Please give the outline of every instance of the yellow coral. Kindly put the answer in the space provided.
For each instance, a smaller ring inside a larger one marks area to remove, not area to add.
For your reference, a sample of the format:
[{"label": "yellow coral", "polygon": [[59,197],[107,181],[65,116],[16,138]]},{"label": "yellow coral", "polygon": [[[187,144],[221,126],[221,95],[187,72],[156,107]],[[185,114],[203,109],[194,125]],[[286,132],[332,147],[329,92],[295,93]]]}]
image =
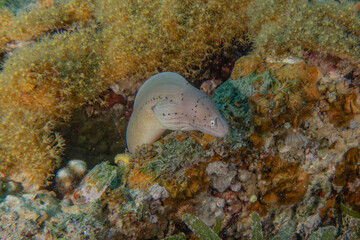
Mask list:
[{"label": "yellow coral", "polygon": [[249,9],[248,13],[251,18],[249,25],[249,36],[253,40],[255,51],[263,56],[283,57],[289,55],[302,57],[306,53],[310,53],[315,52],[324,55],[328,54],[348,61],[355,66],[359,63],[360,51],[359,40],[360,42],[360,21],[358,17],[358,8],[355,1],[345,1],[343,4],[336,1],[314,1],[310,2],[306,0],[257,0]]},{"label": "yellow coral", "polygon": [[9,40],[8,36],[6,36],[6,32],[8,31],[11,26],[12,21],[14,16],[9,10],[5,9],[0,9],[0,27],[1,25],[0,32],[0,53],[4,51],[5,49],[5,44],[10,41]]},{"label": "yellow coral", "polygon": [[243,39],[246,28],[244,23],[247,19],[245,14],[241,14],[247,5],[247,1],[216,1],[204,2],[199,0],[195,1],[122,1],[109,0],[97,2],[95,18],[104,23],[104,28],[101,33],[104,42],[105,56],[105,63],[103,67],[104,77],[115,80],[128,78],[135,79],[145,79],[159,71],[174,71],[186,76],[194,76],[198,71],[195,67],[199,68],[209,56],[219,51],[222,47],[229,46],[234,38]]},{"label": "yellow coral", "polygon": [[[60,163],[60,156],[63,150],[64,142],[60,135],[52,131],[54,127],[53,123],[47,119],[47,117],[39,112],[34,112],[23,109],[13,109],[8,110],[7,115],[2,115],[0,120],[1,124],[0,129],[0,174],[7,175],[19,181],[29,181],[29,184],[34,183],[41,184],[50,177],[52,172]],[[22,179],[26,177],[28,179]]]},{"label": "yellow coral", "polygon": [[0,130],[0,171],[6,176],[22,172],[24,168],[33,182],[39,184],[44,184],[55,168],[60,162],[60,156],[64,144],[60,135],[54,133],[52,129],[63,120],[68,120],[73,109],[97,97],[100,92],[104,90],[105,81],[101,81],[96,72],[97,65],[101,62],[95,53],[97,46],[93,28],[73,28],[66,34],[58,34],[33,44],[29,47],[17,49],[4,65],[4,69],[0,74],[0,100],[2,104],[0,108],[1,118],[0,122],[2,126]]},{"label": "yellow coral", "polygon": [[93,12],[91,1],[81,0],[65,0],[63,1],[39,1],[24,8],[17,10],[16,14],[10,13],[10,11],[6,9],[1,11],[0,21],[1,25],[0,34],[0,53],[4,48],[5,44],[15,40],[18,41],[25,41],[33,39],[47,33],[49,31],[54,31],[58,29],[65,28],[76,22],[85,24],[92,19],[92,10]]}]

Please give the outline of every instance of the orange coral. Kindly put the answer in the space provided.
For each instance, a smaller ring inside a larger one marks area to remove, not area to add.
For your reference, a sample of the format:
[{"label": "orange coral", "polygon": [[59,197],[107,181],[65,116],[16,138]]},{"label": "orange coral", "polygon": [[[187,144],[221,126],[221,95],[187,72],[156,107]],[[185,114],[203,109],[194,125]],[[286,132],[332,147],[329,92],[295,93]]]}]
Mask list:
[{"label": "orange coral", "polygon": [[233,70],[231,76],[232,79],[237,79],[249,74],[253,72],[258,69],[263,62],[261,59],[261,57],[259,55],[251,54],[250,55],[244,56],[237,60],[233,68]]},{"label": "orange coral", "polygon": [[128,177],[128,179],[129,187],[133,189],[140,188],[146,190],[151,186],[151,182],[154,180],[155,176],[153,175],[148,175],[142,172],[141,173],[139,169],[133,169],[130,173]]},{"label": "orange coral", "polygon": [[358,102],[358,92],[359,91],[355,90],[348,94],[340,94],[337,96],[337,100],[330,105],[330,110],[328,111],[328,115],[331,123],[332,123],[339,127],[345,126],[347,124],[354,118],[355,114],[356,114],[360,113],[360,108]]},{"label": "orange coral", "polygon": [[181,199],[188,198],[193,196],[200,191],[204,191],[207,189],[209,180],[206,178],[205,173],[204,171],[199,171],[199,169],[205,169],[200,167],[198,170],[198,168],[192,168],[186,169],[185,173],[186,181],[179,183],[174,179],[168,178],[163,185],[165,187],[169,194],[171,198],[177,199]]},{"label": "orange coral", "polygon": [[336,167],[335,176],[333,181],[334,185],[342,186],[344,187],[340,193],[341,200],[344,205],[349,205],[352,210],[358,213],[360,212],[360,184],[359,186],[360,180],[360,169],[359,165],[360,161],[360,150],[357,148],[352,148],[347,151],[344,155],[343,159]]},{"label": "orange coral", "polygon": [[[246,81],[242,78],[237,77],[242,76],[249,72],[255,72],[254,78],[260,78],[254,82],[251,87],[255,89],[254,94],[249,99],[249,104],[251,108],[253,124],[258,132],[265,132],[270,130],[275,126],[289,121],[295,129],[305,119],[310,115],[313,104],[321,97],[316,86],[317,81],[319,77],[319,71],[317,67],[311,66],[302,61],[294,64],[282,63],[266,63],[257,55],[241,57],[236,63],[231,78],[237,81]],[[269,90],[264,92],[260,91],[264,84],[270,84]]]},{"label": "orange coral", "polygon": [[259,169],[261,169],[262,179],[260,179],[266,183],[265,192],[260,196],[261,201],[269,205],[277,204],[284,205],[292,205],[296,203],[305,195],[309,181],[309,175],[305,172],[299,169],[299,165],[295,163],[290,163],[284,160],[279,159],[278,157],[271,156],[265,158],[262,163],[260,163]]}]

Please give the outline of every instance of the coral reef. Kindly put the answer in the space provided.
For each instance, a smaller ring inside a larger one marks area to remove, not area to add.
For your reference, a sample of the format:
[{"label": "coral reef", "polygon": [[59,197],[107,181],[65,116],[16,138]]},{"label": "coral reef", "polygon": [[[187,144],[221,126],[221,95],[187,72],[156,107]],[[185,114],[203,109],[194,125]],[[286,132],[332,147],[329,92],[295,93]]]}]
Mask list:
[{"label": "coral reef", "polygon": [[[227,239],[292,237],[298,239],[333,238],[335,228],[338,239],[359,239],[359,142],[360,138],[359,77],[360,36],[359,3],[354,1],[317,0],[313,1],[273,0],[154,1],[104,0],[37,0],[14,5],[0,5],[0,238],[76,239],[160,239],[176,235],[177,239],[196,238],[189,229],[197,225],[215,238]],[[229,137],[220,140],[197,132],[174,132],[152,145],[144,146],[133,154],[120,154],[115,157],[116,166],[111,164],[115,155],[123,151],[124,139],[116,136],[125,130],[117,119],[124,121],[130,114],[135,92],[143,80],[160,71],[176,71],[210,94],[215,90],[214,100],[232,127]],[[94,167],[77,186],[70,172],[72,164],[60,163],[62,159],[86,159],[89,167]],[[230,79],[222,84],[236,59],[243,55],[236,63]],[[61,187],[51,183],[62,178],[66,180]],[[52,190],[62,192],[65,197],[61,200]],[[59,167],[65,168],[52,177]],[[251,224],[258,226],[251,233]]]},{"label": "coral reef", "polygon": [[[320,52],[350,62],[355,69],[359,52],[357,44],[359,19],[356,17],[358,6],[353,2],[340,3],[333,1],[310,2],[306,1],[247,1],[239,0],[227,2],[220,0],[207,2],[199,1],[120,1],[116,0],[98,1],[76,0],[50,1],[38,0],[22,6],[17,10],[1,7],[0,51],[6,53],[6,58],[2,58],[2,70],[0,74],[1,88],[1,119],[11,116],[18,118],[25,112],[29,112],[28,116],[45,119],[43,124],[50,122],[56,126],[69,119],[74,109],[93,102],[107,88],[115,82],[119,82],[122,90],[127,89],[134,93],[139,82],[160,71],[175,71],[193,80],[213,54],[220,53],[232,46],[241,43],[253,42],[253,49],[262,55],[275,57],[287,55],[310,56]],[[16,166],[24,165],[33,176],[32,182],[43,185],[59,164],[62,150],[61,137],[57,134],[55,143],[35,144],[29,147],[26,138],[32,138],[27,134],[23,134],[24,143],[19,144],[21,149],[35,148],[44,156],[36,157],[27,150],[29,158],[38,160],[22,160],[13,140],[6,146],[1,146],[2,159],[9,159],[2,164],[1,172],[5,175],[9,175],[9,171],[20,174],[20,170]],[[252,99],[256,104],[258,114],[272,115],[277,109],[264,110],[273,102],[270,96],[259,94]],[[4,120],[0,122],[7,127],[1,135],[8,135],[15,140],[18,132]],[[41,133],[41,125],[34,128],[36,138],[41,139],[54,134],[53,130],[47,133]],[[316,97],[311,90],[311,80],[308,91],[304,90],[307,100]],[[297,94],[287,94],[292,98],[288,103],[301,101]],[[25,118],[21,125],[32,128],[31,121]],[[290,104],[286,107],[292,111],[299,110],[298,105],[294,106]],[[264,118],[255,118],[259,125],[265,126]],[[284,86],[287,81],[279,77],[280,85]]]},{"label": "coral reef", "polygon": [[92,203],[101,197],[107,189],[113,189],[117,187],[121,184],[120,182],[119,175],[121,174],[119,169],[114,166],[110,166],[108,162],[103,162],[95,166],[82,180],[79,185],[74,191],[73,195],[71,197],[72,201],[77,204]]}]

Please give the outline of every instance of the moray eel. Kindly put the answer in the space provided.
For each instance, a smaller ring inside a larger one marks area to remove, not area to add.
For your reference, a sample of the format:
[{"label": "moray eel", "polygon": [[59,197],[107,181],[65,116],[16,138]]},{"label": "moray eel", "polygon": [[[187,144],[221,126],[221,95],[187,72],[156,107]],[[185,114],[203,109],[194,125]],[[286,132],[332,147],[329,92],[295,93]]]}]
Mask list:
[{"label": "moray eel", "polygon": [[182,131],[196,130],[218,137],[223,137],[228,133],[229,129],[228,125],[209,96],[192,86],[187,80],[177,73],[169,72],[164,72],[155,75],[148,79],[140,88],[135,98],[133,109],[127,128],[126,136],[127,146],[130,152],[134,152],[136,147],[146,143],[151,144],[160,138],[166,130],[184,130]]}]

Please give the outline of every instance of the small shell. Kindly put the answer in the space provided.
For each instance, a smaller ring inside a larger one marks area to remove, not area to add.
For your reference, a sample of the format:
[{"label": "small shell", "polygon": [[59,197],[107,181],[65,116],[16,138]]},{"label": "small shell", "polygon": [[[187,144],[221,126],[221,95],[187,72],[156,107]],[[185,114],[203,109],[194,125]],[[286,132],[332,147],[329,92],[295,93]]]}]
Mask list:
[{"label": "small shell", "polygon": [[305,147],[308,141],[306,137],[301,133],[295,130],[293,130],[288,133],[285,139],[285,143],[287,147],[288,146],[295,148],[300,148]]}]

